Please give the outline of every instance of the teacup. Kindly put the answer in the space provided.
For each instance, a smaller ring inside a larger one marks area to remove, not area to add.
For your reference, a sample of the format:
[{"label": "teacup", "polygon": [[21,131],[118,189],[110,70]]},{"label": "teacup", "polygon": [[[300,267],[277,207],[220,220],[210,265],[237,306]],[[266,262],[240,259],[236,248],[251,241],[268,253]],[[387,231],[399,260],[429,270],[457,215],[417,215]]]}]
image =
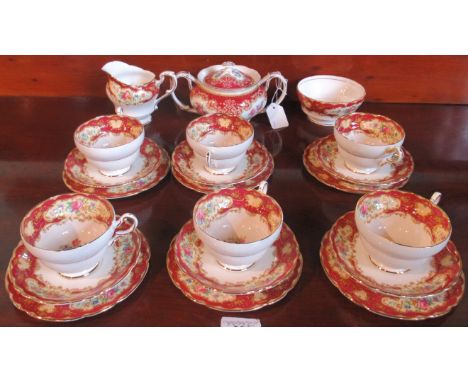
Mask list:
[{"label": "teacup", "polygon": [[366,93],[364,87],[355,81],[344,77],[328,75],[317,75],[302,79],[297,86],[297,93],[303,111],[311,122],[324,126],[333,126],[337,118],[356,111],[360,107],[364,100]]},{"label": "teacup", "polygon": [[228,188],[206,195],[196,203],[193,213],[194,228],[201,240],[221,265],[227,269],[238,271],[247,269],[260,259],[279,237],[283,221],[283,214],[281,208],[277,202],[266,194],[266,182],[261,185],[260,191],[240,188]]},{"label": "teacup", "polygon": [[396,122],[387,117],[379,115],[367,113],[353,113],[337,119],[334,129],[334,136],[336,140],[339,154],[344,160],[346,167],[354,172],[364,174],[370,174],[376,171],[381,167],[389,163],[399,163],[403,158],[403,152],[401,147],[405,138],[405,133],[402,127]]},{"label": "teacup", "polygon": [[366,250],[372,262],[381,269],[393,273],[403,273],[409,270],[421,269],[430,262],[433,256],[445,248],[450,238],[452,229],[450,219],[442,209],[437,206],[442,194],[436,192],[429,200],[412,193],[398,190],[373,191],[361,197],[357,203],[355,211],[355,220],[362,245]]},{"label": "teacup", "polygon": [[145,135],[143,124],[133,117],[114,115],[108,115],[94,118],[82,124],[75,130],[74,137],[74,141],[76,146],[85,157],[87,161],[98,169],[103,175],[110,176],[118,176],[123,174],[130,170],[131,166],[139,156],[140,148],[144,140]]},{"label": "teacup", "polygon": [[[107,246],[111,245],[117,235],[123,235],[131,232],[138,226],[138,219],[132,214],[126,213],[117,218],[110,202],[100,197],[89,194],[75,194],[71,193],[54,196],[38,204],[29,211],[23,219],[20,226],[20,233],[22,240],[28,251],[48,267],[67,277],[79,277],[89,274],[100,262]],[[132,222],[127,229],[117,229],[127,219]]]},{"label": "teacup", "polygon": [[254,130],[251,124],[247,121],[239,117],[216,113],[197,118],[189,123],[186,129],[186,139],[196,155],[204,164],[206,170],[214,174],[226,174],[232,172],[245,156],[247,151],[253,140],[254,134]]}]

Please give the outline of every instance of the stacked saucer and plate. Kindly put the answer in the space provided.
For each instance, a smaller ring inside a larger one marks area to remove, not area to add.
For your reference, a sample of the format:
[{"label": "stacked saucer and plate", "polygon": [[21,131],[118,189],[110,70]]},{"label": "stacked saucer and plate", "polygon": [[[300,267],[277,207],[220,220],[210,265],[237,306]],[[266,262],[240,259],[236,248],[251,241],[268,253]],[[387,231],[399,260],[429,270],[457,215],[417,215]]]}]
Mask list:
[{"label": "stacked saucer and plate", "polygon": [[239,117],[216,113],[202,116],[190,122],[186,129],[186,140],[182,141],[175,149],[172,155],[172,172],[174,177],[183,185],[188,188],[201,193],[208,193],[225,188],[234,187],[253,189],[271,176],[274,168],[273,158],[264,145],[254,140],[254,129],[249,122]]},{"label": "stacked saucer and plate", "polygon": [[452,227],[449,219],[445,212],[436,205],[440,199],[440,193],[435,193],[429,200],[412,193],[396,190],[382,190],[366,194],[358,201],[355,211],[349,212],[339,218],[323,238],[320,253],[321,262],[327,276],[343,295],[356,304],[370,311],[383,316],[405,320],[422,320],[447,315],[463,298],[465,281],[460,254],[450,238]]},{"label": "stacked saucer and plate", "polygon": [[396,122],[387,117],[379,115],[366,113],[352,113],[339,118],[335,121],[334,134],[315,140],[304,150],[303,161],[305,167],[309,173],[322,183],[342,191],[353,193],[364,193],[379,190],[393,189],[403,187],[408,181],[414,170],[414,162],[410,153],[402,147],[405,136],[403,128]]},{"label": "stacked saucer and plate", "polygon": [[73,321],[105,312],[130,296],[143,280],[149,267],[150,249],[147,240],[137,228],[138,221],[134,215],[127,213],[116,217],[113,207],[107,200],[95,195],[85,194],[62,194],[50,198],[33,207],[22,220],[20,228],[21,240],[14,250],[8,266],[5,281],[6,289],[13,304],[20,310],[35,318],[48,321],[61,322]]},{"label": "stacked saucer and plate", "polygon": [[267,183],[263,182],[258,190],[239,188],[229,188],[210,193],[199,200],[194,207],[193,218],[184,225],[171,243],[167,258],[167,270],[174,284],[190,300],[215,310],[230,312],[244,312],[257,310],[275,303],[285,297],[288,292],[293,289],[301,275],[303,262],[298,243],[292,231],[283,221],[282,211],[277,202],[266,194]]}]

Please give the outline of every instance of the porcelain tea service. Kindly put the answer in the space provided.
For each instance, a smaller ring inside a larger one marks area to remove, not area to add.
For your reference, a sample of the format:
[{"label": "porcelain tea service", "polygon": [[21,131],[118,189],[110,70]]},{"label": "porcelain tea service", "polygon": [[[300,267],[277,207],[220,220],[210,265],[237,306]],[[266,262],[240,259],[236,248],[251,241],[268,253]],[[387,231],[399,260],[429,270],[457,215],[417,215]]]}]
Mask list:
[{"label": "porcelain tea service", "polygon": [[[20,234],[25,247],[45,265],[67,277],[79,277],[90,273],[101,261],[105,248],[113,243],[116,236],[130,233],[138,226],[138,219],[128,212],[117,218],[111,204],[106,200],[93,195],[79,194],[62,194],[48,199],[40,203],[27,213],[20,225]],[[117,229],[126,218],[133,222],[128,229]]]},{"label": "porcelain tea service", "polygon": [[317,75],[302,79],[297,86],[297,94],[303,111],[311,122],[324,126],[333,126],[338,118],[356,111],[364,101],[366,94],[364,87],[355,81],[343,77],[328,75]]},{"label": "porcelain tea service", "polygon": [[387,164],[392,164],[401,162],[404,154],[401,147],[405,138],[405,134],[403,128],[396,122],[387,117],[379,115],[367,113],[354,113],[338,118],[334,127],[334,134],[338,147],[338,151],[340,155],[344,160],[345,164],[351,171],[362,174],[370,174]]},{"label": "porcelain tea service", "polygon": [[177,105],[183,110],[201,114],[223,113],[240,117],[249,120],[258,114],[264,112],[267,104],[267,93],[272,80],[276,80],[280,93],[275,103],[280,104],[286,96],[287,88],[287,80],[278,72],[269,73],[262,78],[257,71],[242,65],[237,65],[232,62],[225,62],[219,65],[215,65],[202,69],[195,78],[192,74],[184,71],[177,73],[177,79],[185,78],[189,85],[191,106],[186,105],[179,100],[174,92],[172,96]]},{"label": "porcelain tea service", "polygon": [[[140,120],[141,123],[146,124],[150,123],[152,118],[151,114],[157,109],[159,102],[174,92],[177,86],[177,79],[173,71],[165,71],[160,74],[158,79],[154,73],[147,70],[119,61],[113,61],[103,65],[102,70],[108,74],[108,81],[106,85],[106,94],[115,107],[116,114],[122,114],[134,117]],[[170,79],[170,87],[164,94],[160,96],[160,88],[166,77]]]},{"label": "porcelain tea service", "polygon": [[429,200],[412,193],[396,190],[389,191],[378,191],[364,195],[357,203],[355,215],[356,225],[359,231],[363,247],[369,252],[369,256],[376,265],[387,272],[404,273],[411,269],[416,269],[431,261],[432,257],[444,249],[451,236],[451,222],[445,212],[437,206],[441,195],[437,191]]},{"label": "porcelain tea service", "polygon": [[358,305],[378,314],[394,318],[410,320],[420,320],[445,315],[458,304],[464,292],[464,277],[461,258],[454,243],[450,241],[451,223],[445,212],[437,206],[441,196],[438,192],[434,193],[430,200],[409,192],[397,190],[383,190],[367,193],[357,202],[355,210],[347,213],[338,219],[324,237],[320,254],[323,267],[330,281],[349,299]]},{"label": "porcelain tea service", "polygon": [[127,172],[136,160],[138,156],[145,137],[144,126],[136,119],[128,116],[110,115],[96,117],[82,124],[75,130],[74,137],[75,144],[79,151],[85,156],[86,160],[100,171],[103,175],[110,176],[118,176]]}]

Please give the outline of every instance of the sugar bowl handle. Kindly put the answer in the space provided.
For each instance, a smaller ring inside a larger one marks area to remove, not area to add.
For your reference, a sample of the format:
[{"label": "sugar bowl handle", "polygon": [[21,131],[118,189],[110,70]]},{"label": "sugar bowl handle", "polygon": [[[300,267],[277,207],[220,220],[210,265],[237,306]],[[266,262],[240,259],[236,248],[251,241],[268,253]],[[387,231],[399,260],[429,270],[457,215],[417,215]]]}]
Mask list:
[{"label": "sugar bowl handle", "polygon": [[[268,91],[270,84],[273,79],[276,79],[277,87],[275,90],[274,94],[270,103],[274,102],[279,105],[284,99],[287,93],[287,85],[288,81],[280,72],[276,71],[276,72],[269,73],[260,81],[260,85],[263,81],[265,84],[265,90]],[[266,108],[264,107],[261,112],[265,112]],[[279,96],[276,95],[280,92]]]},{"label": "sugar bowl handle", "polygon": [[160,101],[172,94],[174,94],[175,90],[177,87],[177,78],[176,74],[172,71],[165,71],[160,73],[159,80],[155,80],[155,84],[159,89],[166,77],[169,78],[170,84],[170,86],[163,95],[156,99],[156,101],[154,109],[156,110]]},{"label": "sugar bowl handle", "polygon": [[[118,218],[115,222],[116,230],[115,230],[112,238],[109,242],[109,245],[112,245],[117,238],[119,236],[127,234],[132,232],[137,228],[138,224],[138,220],[135,215],[134,215],[130,213],[125,213],[119,217]],[[131,221],[130,226],[129,228],[123,229],[118,229],[118,227],[122,225],[126,220],[127,220]]]},{"label": "sugar bowl handle", "polygon": [[[191,90],[193,86],[193,82],[196,82],[196,80],[189,72],[181,71],[176,74],[176,79],[182,78],[186,80],[188,83],[189,91]],[[195,109],[190,106],[185,104],[178,99],[176,95],[175,90],[171,95],[174,101],[178,107],[182,110],[190,112],[197,113]]]},{"label": "sugar bowl handle", "polygon": [[268,182],[266,181],[261,181],[255,188],[256,190],[264,194],[267,194],[268,190]]},{"label": "sugar bowl handle", "polygon": [[439,201],[440,202],[442,195],[440,192],[434,192],[431,197],[430,200],[433,204],[438,205]]}]

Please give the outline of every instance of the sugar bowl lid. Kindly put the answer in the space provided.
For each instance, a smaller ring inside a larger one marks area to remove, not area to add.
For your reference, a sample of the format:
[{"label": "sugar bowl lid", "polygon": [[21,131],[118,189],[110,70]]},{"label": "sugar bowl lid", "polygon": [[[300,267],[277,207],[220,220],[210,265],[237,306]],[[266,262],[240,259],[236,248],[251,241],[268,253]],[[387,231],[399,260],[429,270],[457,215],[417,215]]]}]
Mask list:
[{"label": "sugar bowl lid", "polygon": [[250,87],[259,81],[260,76],[256,71],[244,66],[236,65],[232,62],[225,62],[222,64],[209,67],[203,70],[199,74],[199,80],[213,88],[229,90],[227,89],[242,89]]}]

